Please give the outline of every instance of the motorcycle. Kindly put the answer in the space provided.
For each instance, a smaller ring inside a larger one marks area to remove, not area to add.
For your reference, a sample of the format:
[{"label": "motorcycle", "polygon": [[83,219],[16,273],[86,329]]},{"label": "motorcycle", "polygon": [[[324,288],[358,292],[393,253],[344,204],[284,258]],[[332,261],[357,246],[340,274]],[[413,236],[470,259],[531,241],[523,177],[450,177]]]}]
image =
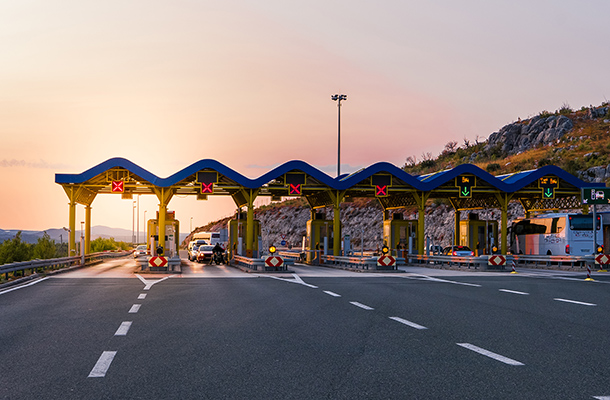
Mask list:
[{"label": "motorcycle", "polygon": [[211,259],[210,265],[213,261],[216,265],[224,264],[224,257],[223,253],[219,252],[214,252],[212,256],[212,261]]}]

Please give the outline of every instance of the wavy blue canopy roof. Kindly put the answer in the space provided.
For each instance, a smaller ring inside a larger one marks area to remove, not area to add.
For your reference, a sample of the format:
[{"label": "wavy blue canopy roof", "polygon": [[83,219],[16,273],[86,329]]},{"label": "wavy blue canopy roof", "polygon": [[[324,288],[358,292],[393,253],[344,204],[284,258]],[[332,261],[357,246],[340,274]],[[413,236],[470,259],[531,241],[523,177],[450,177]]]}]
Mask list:
[{"label": "wavy blue canopy roof", "polygon": [[588,187],[605,187],[604,183],[588,183],[555,166],[545,166],[535,170],[521,172],[513,174],[497,176],[492,175],[473,164],[463,164],[451,169],[425,175],[413,176],[392,164],[385,162],[376,163],[353,174],[334,178],[303,161],[295,160],[287,162],[254,179],[250,179],[219,162],[211,159],[200,160],[166,178],[160,178],[130,161],[123,158],[112,158],[97,165],[79,174],[55,174],[55,182],[59,184],[81,184],[113,168],[122,168],[158,187],[169,187],[204,169],[212,169],[241,185],[247,188],[258,188],[288,172],[295,171],[304,172],[332,189],[339,190],[347,190],[373,175],[380,173],[387,173],[392,175],[418,190],[425,191],[431,191],[463,174],[471,174],[499,190],[510,193],[517,191],[546,175],[554,175],[577,188]]}]

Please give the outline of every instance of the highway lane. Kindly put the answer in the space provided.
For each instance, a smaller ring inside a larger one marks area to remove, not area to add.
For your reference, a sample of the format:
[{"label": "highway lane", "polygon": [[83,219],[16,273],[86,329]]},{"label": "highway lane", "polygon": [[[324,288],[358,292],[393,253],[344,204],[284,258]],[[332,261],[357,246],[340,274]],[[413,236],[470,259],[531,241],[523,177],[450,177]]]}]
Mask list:
[{"label": "highway lane", "polygon": [[[0,379],[1,398],[296,398],[590,398],[610,395],[608,372],[608,284],[485,273],[470,273],[412,268],[402,274],[366,274],[328,269],[296,266],[293,274],[255,275],[231,268],[208,266],[188,268],[182,275],[160,281],[162,276],[147,275],[137,278],[126,262],[112,267],[102,265],[54,277],[25,288],[0,295]],[[89,377],[99,363],[98,377]],[[102,356],[116,351],[110,362]],[[507,358],[525,365],[508,365]],[[596,306],[554,300],[572,300]],[[128,312],[138,303],[137,312]]]}]

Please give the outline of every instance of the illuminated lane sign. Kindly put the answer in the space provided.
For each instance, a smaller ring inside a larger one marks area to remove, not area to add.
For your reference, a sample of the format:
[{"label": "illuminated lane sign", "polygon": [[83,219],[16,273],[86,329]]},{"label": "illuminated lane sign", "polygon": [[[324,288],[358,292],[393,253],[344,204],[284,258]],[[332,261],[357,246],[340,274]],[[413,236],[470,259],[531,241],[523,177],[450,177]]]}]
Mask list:
[{"label": "illuminated lane sign", "polygon": [[289,184],[289,194],[292,195],[301,195],[301,184],[291,184],[293,183]]},{"label": "illuminated lane sign", "polygon": [[472,198],[472,188],[476,186],[475,184],[476,182],[475,176],[467,175],[456,177],[456,182],[455,186],[459,188],[459,198]]},{"label": "illuminated lane sign", "polygon": [[392,175],[380,174],[375,175],[371,176],[371,185],[375,187],[375,196],[380,197],[389,196],[389,187],[392,186]]},{"label": "illuminated lane sign", "polygon": [[388,196],[388,189],[387,185],[376,185],[376,189],[375,189],[377,198],[378,197],[385,196]]},{"label": "illuminated lane sign", "polygon": [[214,184],[215,183],[211,182],[207,184],[202,182],[201,185],[201,194],[213,194],[214,190]]},{"label": "illuminated lane sign", "polygon": [[554,190],[558,187],[559,182],[558,178],[554,177],[545,177],[541,177],[538,182],[539,186],[542,190],[542,199],[555,199],[555,194]]},{"label": "illuminated lane sign", "polygon": [[582,188],[582,203],[591,205],[596,204],[610,204],[610,188],[602,188],[596,187],[598,188]]},{"label": "illuminated lane sign", "polygon": [[124,181],[112,181],[111,192],[114,193],[124,193]]},{"label": "illuminated lane sign", "polygon": [[304,186],[306,181],[306,176],[304,173],[296,172],[285,173],[284,181],[284,185],[288,186],[288,191],[290,196],[298,196],[302,195],[303,184]]}]

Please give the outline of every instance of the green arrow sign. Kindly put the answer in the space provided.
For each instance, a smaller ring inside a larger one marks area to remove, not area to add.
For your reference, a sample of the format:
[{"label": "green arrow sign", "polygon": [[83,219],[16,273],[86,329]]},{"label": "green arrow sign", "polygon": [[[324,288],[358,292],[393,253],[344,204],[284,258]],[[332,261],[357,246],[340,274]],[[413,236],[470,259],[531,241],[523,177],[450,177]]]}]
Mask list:
[{"label": "green arrow sign", "polygon": [[463,187],[461,191],[461,196],[464,197],[469,197],[470,195],[470,191],[468,187]]},{"label": "green arrow sign", "polygon": [[543,197],[546,198],[550,199],[554,198],[554,189],[549,187],[548,187],[543,190]]}]

